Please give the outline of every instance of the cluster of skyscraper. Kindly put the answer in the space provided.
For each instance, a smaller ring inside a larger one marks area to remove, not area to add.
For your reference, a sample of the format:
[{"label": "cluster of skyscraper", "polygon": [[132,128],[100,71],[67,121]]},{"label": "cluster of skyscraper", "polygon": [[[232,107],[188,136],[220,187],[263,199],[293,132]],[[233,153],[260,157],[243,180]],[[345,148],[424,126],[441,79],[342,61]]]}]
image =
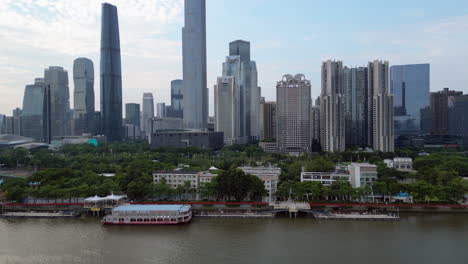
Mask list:
[{"label": "cluster of skyscraper", "polygon": [[183,80],[172,80],[171,85],[171,104],[156,103],[156,116],[153,93],[143,93],[142,105],[128,102],[125,107],[125,120],[122,115],[122,84],[119,27],[116,7],[106,3],[102,4],[100,64],[100,112],[95,111],[94,80],[94,63],[88,58],[77,58],[73,65],[74,97],[72,110],[70,104],[68,73],[63,67],[52,66],[44,70],[44,75],[25,87],[22,109],[13,109],[13,116],[0,116],[1,132],[26,136],[49,143],[52,138],[73,135],[105,135],[108,140],[147,138],[151,141],[152,134],[159,130],[211,130],[224,133],[224,144],[243,144],[258,141],[265,150],[279,152],[341,151],[353,147],[370,148],[377,151],[392,152],[395,144],[399,147],[413,146],[428,136],[459,137],[468,145],[468,95],[447,89],[430,94],[430,64],[395,65],[390,67],[387,61],[374,61],[363,67],[345,67],[341,61],[323,61],[321,72],[321,93],[313,105],[311,97],[311,83],[301,74],[284,76],[276,85],[276,101],[266,101],[261,96],[255,61],[251,60],[250,43],[241,39],[229,43],[229,53],[222,65],[222,71],[214,86],[214,119],[208,119],[208,93],[206,73],[206,29],[205,0],[185,0],[185,24],[182,30]]},{"label": "cluster of skyscraper", "polygon": [[225,143],[230,145],[233,144],[242,144],[259,140],[259,112],[261,88],[257,85],[257,70],[255,61],[251,61],[250,56],[250,43],[242,40],[237,40],[229,44],[229,54],[222,66],[222,76],[218,77],[214,87],[215,121],[215,131],[224,132]]},{"label": "cluster of skyscraper", "polygon": [[34,84],[26,85],[25,90],[22,109],[15,109],[16,125],[13,131],[5,127],[5,132],[33,138],[45,142],[49,142],[55,137],[62,137],[74,135],[91,134],[96,135],[105,134],[109,140],[122,140],[122,94],[120,50],[117,10],[115,6],[105,3],[102,7],[101,34],[101,56],[100,75],[101,97],[101,112],[95,112],[94,79],[94,66],[92,60],[85,58],[77,58],[73,64],[74,96],[74,106],[72,110],[70,106],[69,82],[68,73],[63,67],[51,66],[44,71],[44,77],[34,79]]}]

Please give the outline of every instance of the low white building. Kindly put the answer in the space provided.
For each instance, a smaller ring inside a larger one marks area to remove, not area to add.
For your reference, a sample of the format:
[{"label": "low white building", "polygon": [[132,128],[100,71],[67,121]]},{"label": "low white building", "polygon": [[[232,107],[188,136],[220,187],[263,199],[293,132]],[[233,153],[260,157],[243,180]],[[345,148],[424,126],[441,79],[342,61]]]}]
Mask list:
[{"label": "low white building", "polygon": [[170,171],[168,172],[159,172],[153,173],[153,183],[155,184],[159,182],[164,178],[166,179],[167,184],[173,188],[177,188],[177,186],[182,185],[184,185],[187,180],[191,183],[191,187],[197,189],[199,185],[198,180],[198,172],[194,172],[174,171]]},{"label": "low white building", "polygon": [[268,193],[268,197],[264,200],[268,202],[273,202],[276,200],[277,186],[279,182],[279,177],[281,173],[281,168],[277,167],[251,167],[246,166],[242,167],[239,167],[244,173],[249,174],[256,176],[264,182],[264,186]]},{"label": "low white building", "polygon": [[301,172],[301,182],[311,181],[312,182],[320,182],[325,186],[330,186],[336,181],[340,179],[347,181],[349,181],[349,175],[348,173],[336,172]]},{"label": "low white building", "polygon": [[165,171],[157,172],[153,173],[153,183],[158,183],[162,178],[166,179],[167,184],[173,188],[178,188],[176,187],[180,185],[184,185],[186,181],[190,182],[192,188],[197,189],[203,183],[207,182],[211,182],[211,179],[218,175],[208,172],[203,172],[185,171],[175,170],[173,171]]},{"label": "low white building", "polygon": [[353,188],[363,187],[366,185],[370,185],[374,183],[377,179],[378,178],[377,173],[377,166],[372,164],[366,163],[352,163],[348,165],[348,170],[350,174],[350,182]]},{"label": "low white building", "polygon": [[392,160],[393,159],[385,159],[384,162],[389,168],[394,168],[400,171],[404,171],[406,172],[413,171],[413,161],[411,158],[405,157],[396,157]]}]

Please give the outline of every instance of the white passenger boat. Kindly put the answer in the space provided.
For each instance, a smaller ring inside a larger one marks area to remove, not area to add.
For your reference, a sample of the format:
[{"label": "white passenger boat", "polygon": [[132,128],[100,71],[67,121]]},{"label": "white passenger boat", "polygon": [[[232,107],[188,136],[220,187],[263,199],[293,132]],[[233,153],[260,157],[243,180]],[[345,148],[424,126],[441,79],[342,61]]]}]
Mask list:
[{"label": "white passenger boat", "polygon": [[102,219],[102,224],[119,225],[147,225],[170,224],[178,224],[190,222],[192,218],[192,211],[190,205],[175,205],[122,205],[114,208],[111,212]]}]

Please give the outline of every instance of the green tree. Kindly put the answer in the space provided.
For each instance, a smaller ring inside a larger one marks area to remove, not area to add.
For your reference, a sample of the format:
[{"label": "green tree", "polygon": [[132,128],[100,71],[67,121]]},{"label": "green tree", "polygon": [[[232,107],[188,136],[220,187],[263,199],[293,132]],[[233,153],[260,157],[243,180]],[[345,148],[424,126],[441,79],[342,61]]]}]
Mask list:
[{"label": "green tree", "polygon": [[306,163],[305,169],[309,172],[331,172],[335,170],[335,163],[321,156],[318,157],[313,159],[310,162]]},{"label": "green tree", "polygon": [[268,195],[268,193],[265,189],[264,182],[256,176],[250,175],[251,180],[250,189],[250,196],[251,200],[256,201],[261,201],[263,197]]},{"label": "green tree", "polygon": [[339,179],[332,183],[330,187],[332,196],[334,196],[344,201],[345,200],[349,200],[350,196],[354,195],[353,194],[353,189],[349,181],[346,181],[342,179]]}]

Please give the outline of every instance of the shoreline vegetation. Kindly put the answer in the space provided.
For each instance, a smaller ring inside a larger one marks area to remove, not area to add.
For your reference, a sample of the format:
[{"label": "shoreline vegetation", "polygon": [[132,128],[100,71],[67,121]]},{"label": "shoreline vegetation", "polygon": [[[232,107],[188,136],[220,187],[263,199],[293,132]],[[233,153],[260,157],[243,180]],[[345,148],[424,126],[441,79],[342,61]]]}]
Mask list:
[{"label": "shoreline vegetation", "polygon": [[[121,142],[103,144],[96,147],[90,144],[78,145],[68,145],[58,151],[54,152],[44,149],[27,150],[23,148],[11,149],[0,149],[0,162],[3,170],[17,170],[34,172],[30,177],[4,178],[0,188],[5,202],[22,203],[25,198],[67,201],[72,204],[76,197],[103,196],[110,194],[126,194],[132,201],[175,200],[179,202],[186,200],[211,200],[223,202],[245,201],[260,202],[266,194],[263,184],[257,177],[243,173],[236,168],[243,166],[279,166],[282,171],[277,193],[278,200],[292,199],[296,201],[354,203],[371,194],[378,195],[395,195],[404,192],[413,196],[415,203],[407,206],[442,204],[460,205],[468,192],[468,158],[465,151],[432,150],[426,157],[417,155],[423,150],[410,149],[398,150],[394,153],[369,152],[353,150],[340,153],[318,153],[294,157],[286,155],[265,153],[256,145],[240,145],[228,146],[218,151],[190,148],[180,149],[164,148],[152,150],[146,142]],[[373,188],[365,187],[353,189],[347,181],[337,181],[330,186],[324,186],[318,182],[300,182],[301,170],[325,172],[334,170],[336,165],[346,162],[368,162],[378,166],[378,180],[373,184]],[[159,170],[174,170],[182,164],[184,169],[192,171],[206,171],[213,166],[219,168],[218,174],[211,183],[207,183],[194,190],[189,183],[173,188],[163,181],[153,184],[152,173]],[[387,167],[383,161],[396,157],[409,157],[413,159],[414,172],[403,172]],[[104,173],[113,173],[115,177],[104,177]]]}]

